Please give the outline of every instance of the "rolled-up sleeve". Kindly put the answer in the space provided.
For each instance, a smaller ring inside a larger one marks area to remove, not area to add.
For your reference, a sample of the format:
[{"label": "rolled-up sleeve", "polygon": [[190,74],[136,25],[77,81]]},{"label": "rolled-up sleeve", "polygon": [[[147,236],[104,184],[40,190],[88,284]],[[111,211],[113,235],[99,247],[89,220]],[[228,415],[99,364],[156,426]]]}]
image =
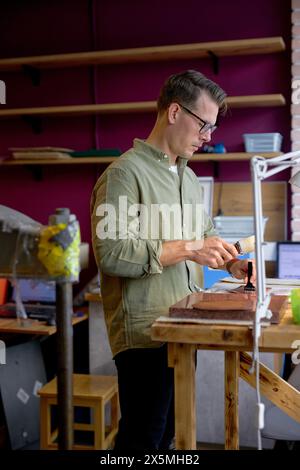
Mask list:
[{"label": "rolled-up sleeve", "polygon": [[129,208],[140,203],[139,190],[135,176],[131,171],[124,168],[109,168],[104,177],[100,179],[93,192],[91,203],[93,249],[98,266],[106,275],[134,278],[141,278],[161,273],[163,268],[159,260],[162,249],[162,240],[156,240],[142,239],[140,236],[138,214],[129,212]]}]

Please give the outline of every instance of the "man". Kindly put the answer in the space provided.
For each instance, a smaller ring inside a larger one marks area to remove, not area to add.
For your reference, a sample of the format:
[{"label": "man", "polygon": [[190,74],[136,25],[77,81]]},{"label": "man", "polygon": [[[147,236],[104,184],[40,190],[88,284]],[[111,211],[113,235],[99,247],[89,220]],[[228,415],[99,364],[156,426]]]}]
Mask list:
[{"label": "man", "polygon": [[173,369],[168,368],[166,346],[150,340],[150,327],[157,317],[168,314],[169,307],[192,292],[197,292],[202,284],[202,265],[214,268],[224,267],[234,276],[241,279],[246,277],[247,261],[236,259],[238,254],[234,246],[219,238],[208,215],[203,210],[202,191],[196,176],[186,164],[200,146],[210,141],[212,133],[215,129],[219,114],[225,111],[225,93],[219,86],[197,71],[187,71],[170,77],[163,86],[158,102],[158,115],[154,127],[146,141],[135,139],[133,148],[127,151],[103,173],[96,184],[91,201],[94,251],[101,276],[101,287],[106,323],[112,351],[118,372],[121,414],[115,449],[121,451],[167,450],[174,436]]}]

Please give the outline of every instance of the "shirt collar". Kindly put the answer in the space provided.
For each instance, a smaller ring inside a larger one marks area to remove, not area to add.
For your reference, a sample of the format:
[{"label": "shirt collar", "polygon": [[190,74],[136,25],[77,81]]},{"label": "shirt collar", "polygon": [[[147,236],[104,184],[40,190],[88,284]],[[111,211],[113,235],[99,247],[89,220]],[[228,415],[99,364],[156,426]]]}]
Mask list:
[{"label": "shirt collar", "polygon": [[[140,150],[158,161],[168,163],[168,167],[170,165],[169,158],[169,156],[157,148],[141,139],[136,138],[135,140],[134,138],[134,149]],[[187,164],[188,160],[185,158],[178,156],[177,160],[177,164],[178,168],[185,168]]]}]

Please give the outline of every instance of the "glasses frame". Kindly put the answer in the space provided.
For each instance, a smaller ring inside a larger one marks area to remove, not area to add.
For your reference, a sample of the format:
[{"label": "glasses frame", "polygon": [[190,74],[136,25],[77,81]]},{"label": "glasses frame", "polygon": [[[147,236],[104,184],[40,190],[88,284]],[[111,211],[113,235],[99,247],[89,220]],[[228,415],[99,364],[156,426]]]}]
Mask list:
[{"label": "glasses frame", "polygon": [[213,125],[209,123],[204,120],[199,116],[193,112],[188,108],[185,106],[181,104],[178,105],[186,112],[197,119],[198,121],[202,121],[199,123],[203,125],[199,128],[199,133],[205,133],[209,131],[212,133],[216,130],[218,126],[217,125]]}]

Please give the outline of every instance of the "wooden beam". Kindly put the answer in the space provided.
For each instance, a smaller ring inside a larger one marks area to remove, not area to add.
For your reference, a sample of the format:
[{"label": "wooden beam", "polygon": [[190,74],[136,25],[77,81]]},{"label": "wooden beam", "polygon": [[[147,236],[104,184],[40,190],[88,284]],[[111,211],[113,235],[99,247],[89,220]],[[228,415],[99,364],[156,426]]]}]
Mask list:
[{"label": "wooden beam", "polygon": [[[264,365],[260,363],[260,385],[261,391],[269,400],[295,420],[300,422],[300,392]],[[251,365],[252,359],[249,354],[242,352],[240,354],[240,377],[244,379],[248,384],[255,388],[256,387],[255,380],[255,374],[250,374],[249,372]]]}]

